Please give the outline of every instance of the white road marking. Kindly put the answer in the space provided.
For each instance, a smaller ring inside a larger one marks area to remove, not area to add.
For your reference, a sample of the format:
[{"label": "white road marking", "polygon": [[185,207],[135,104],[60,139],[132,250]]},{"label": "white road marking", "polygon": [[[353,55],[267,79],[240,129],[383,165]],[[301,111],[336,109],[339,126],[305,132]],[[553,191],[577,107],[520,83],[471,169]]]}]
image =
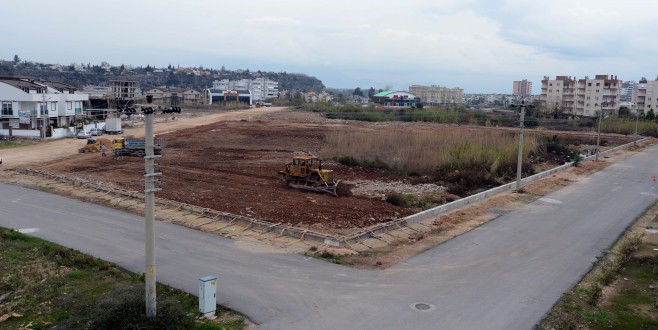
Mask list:
[{"label": "white road marking", "polygon": [[544,197],[543,197],[539,199],[539,201],[551,204],[555,204],[557,205],[562,204],[562,202],[558,200],[553,199]]},{"label": "white road marking", "polygon": [[651,196],[655,197],[658,197],[658,194],[646,192],[642,192],[639,194],[644,195]]},{"label": "white road marking", "polygon": [[23,229],[19,229],[18,232],[25,234],[37,232],[39,231],[39,228],[21,228]]}]

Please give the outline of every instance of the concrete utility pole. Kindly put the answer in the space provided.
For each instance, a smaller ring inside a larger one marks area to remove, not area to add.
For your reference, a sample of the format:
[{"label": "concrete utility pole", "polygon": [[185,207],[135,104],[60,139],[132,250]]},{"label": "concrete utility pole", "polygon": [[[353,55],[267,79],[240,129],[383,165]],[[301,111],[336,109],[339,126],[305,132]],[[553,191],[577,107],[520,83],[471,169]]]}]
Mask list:
[{"label": "concrete utility pole", "polygon": [[639,111],[640,110],[636,111],[636,116],[635,131],[634,146],[636,145],[638,138],[638,129],[639,115]]},{"label": "concrete utility pole", "polygon": [[[48,89],[48,88],[44,83],[44,90],[42,94],[43,104],[44,108],[42,110],[41,106],[39,110],[40,112],[39,117],[41,118],[43,112],[45,111],[45,115],[42,120],[40,134],[41,138],[46,138],[46,126],[49,121],[49,114],[46,97],[46,93]],[[50,99],[49,97],[48,100]]]},{"label": "concrete utility pole", "polygon": [[511,105],[511,108],[520,107],[520,124],[519,139],[519,143],[517,163],[517,174],[516,191],[519,192],[521,191],[522,162],[524,143],[523,139],[525,111],[526,107],[533,108],[535,105],[526,105],[524,99],[520,105]]},{"label": "concrete utility pole", "polygon": [[156,315],[156,265],[155,256],[154,211],[155,192],[162,189],[155,188],[155,176],[161,175],[161,173],[154,173],[154,159],[162,156],[154,155],[153,111],[145,113],[145,196],[145,255],[146,267],[145,280],[146,302],[146,314],[148,318],[154,318]]},{"label": "concrete utility pole", "polygon": [[597,145],[596,149],[595,160],[598,160],[599,154],[600,139],[601,129],[602,116],[603,108],[603,104],[601,104],[601,108],[599,112],[598,128],[597,141]]}]

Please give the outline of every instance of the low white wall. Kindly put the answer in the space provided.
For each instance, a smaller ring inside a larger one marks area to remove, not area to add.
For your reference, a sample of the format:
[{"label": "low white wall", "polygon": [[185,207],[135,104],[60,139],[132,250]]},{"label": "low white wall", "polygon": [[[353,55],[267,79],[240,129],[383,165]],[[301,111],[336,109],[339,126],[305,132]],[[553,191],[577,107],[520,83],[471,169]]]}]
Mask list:
[{"label": "low white wall", "polygon": [[88,131],[93,128],[97,128],[102,129],[105,127],[106,123],[104,122],[99,122],[97,123],[87,124],[83,126],[83,130],[86,131]]},{"label": "low white wall", "polygon": [[[41,135],[39,130],[28,130],[12,129],[12,135],[15,136],[27,137],[40,138]],[[5,136],[9,136],[9,129],[0,129],[0,135]]]},{"label": "low white wall", "polygon": [[71,127],[67,128],[56,128],[51,131],[51,138],[54,139],[60,138],[71,137],[75,136],[75,128]]}]

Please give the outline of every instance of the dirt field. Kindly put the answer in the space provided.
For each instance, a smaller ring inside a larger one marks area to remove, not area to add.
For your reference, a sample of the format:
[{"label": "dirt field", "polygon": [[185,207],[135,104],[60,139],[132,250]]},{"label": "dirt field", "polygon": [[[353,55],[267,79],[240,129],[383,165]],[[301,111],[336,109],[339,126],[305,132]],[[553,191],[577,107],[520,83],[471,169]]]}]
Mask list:
[{"label": "dirt field", "polygon": [[[189,114],[172,121],[167,116],[156,119],[156,133],[167,140],[160,164],[163,191],[157,193],[158,197],[264,220],[274,223],[287,224],[323,232],[348,233],[355,228],[361,228],[403,217],[417,211],[392,205],[381,199],[387,191],[393,189],[407,192],[410,187],[397,178],[385,176],[382,171],[357,167],[346,167],[329,160],[324,163],[325,168],[335,170],[335,177],[346,182],[359,182],[354,195],[337,198],[327,194],[309,193],[288,188],[277,174],[294,154],[320,154],[326,133],[330,131],[345,131],[383,129],[390,125],[402,125],[398,123],[377,124],[324,119],[316,114],[268,108],[208,115]],[[143,190],[144,163],[142,159],[128,157],[118,160],[113,157],[102,158],[99,154],[79,154],[76,149],[84,144],[84,140],[67,139],[42,144],[32,148],[33,152],[21,154],[21,150],[7,150],[3,155],[7,164],[17,166],[29,164],[33,168],[71,174],[138,192]],[[126,135],[143,135],[143,127],[126,130]],[[432,124],[410,123],[419,127]],[[415,189],[426,189],[425,185]],[[43,163],[34,165],[35,160]]]}]

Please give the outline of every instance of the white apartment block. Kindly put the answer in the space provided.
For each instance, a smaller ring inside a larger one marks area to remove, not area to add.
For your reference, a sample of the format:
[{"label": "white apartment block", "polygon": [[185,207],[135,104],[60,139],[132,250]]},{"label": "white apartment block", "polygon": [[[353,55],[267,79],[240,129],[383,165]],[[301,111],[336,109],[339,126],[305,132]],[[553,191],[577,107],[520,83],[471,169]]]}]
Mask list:
[{"label": "white apartment block", "polygon": [[650,81],[645,78],[642,78],[637,85],[635,98],[635,103],[639,111],[647,112],[651,109],[655,111],[658,110],[658,76],[655,81]]},{"label": "white apartment block", "polygon": [[532,95],[532,82],[527,80],[528,79],[524,79],[520,81],[514,81],[513,84],[513,90],[512,95],[517,96],[524,97],[528,97]]},{"label": "white apartment block", "polygon": [[409,92],[419,98],[423,104],[428,105],[451,104],[461,104],[463,97],[463,89],[457,87],[453,88],[442,87],[434,85],[430,86],[413,85],[409,87]]},{"label": "white apartment block", "polygon": [[574,77],[564,76],[557,76],[553,81],[546,76],[542,81],[540,104],[544,111],[552,111],[556,109],[560,109],[569,114],[587,116],[594,116],[601,110],[606,114],[615,113],[619,107],[621,96],[621,82],[615,75],[596,75],[594,79],[587,77],[578,80]]},{"label": "white apartment block", "polygon": [[278,82],[262,77],[261,78],[249,79],[243,79],[235,81],[231,81],[227,79],[218,80],[214,80],[212,89],[215,90],[227,91],[232,90],[250,90],[253,97],[253,101],[263,101],[269,99],[278,97]]}]

